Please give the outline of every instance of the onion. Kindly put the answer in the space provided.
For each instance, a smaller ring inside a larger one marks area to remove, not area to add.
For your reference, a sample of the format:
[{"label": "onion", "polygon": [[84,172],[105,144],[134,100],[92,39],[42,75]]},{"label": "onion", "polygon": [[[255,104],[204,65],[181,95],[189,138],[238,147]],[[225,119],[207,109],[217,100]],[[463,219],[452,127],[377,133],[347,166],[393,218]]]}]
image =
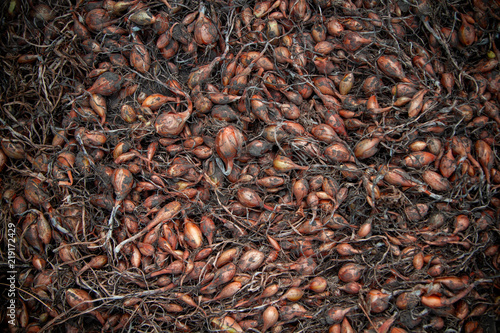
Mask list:
[{"label": "onion", "polygon": [[348,282],[347,284],[339,288],[341,290],[349,294],[358,294],[360,291],[362,287],[362,286],[360,283],[356,282]]},{"label": "onion", "polygon": [[348,320],[344,316],[344,318],[341,325],[341,333],[355,333],[355,332]]},{"label": "onion", "polygon": [[239,153],[242,147],[244,141],[244,137],[240,130],[239,130],[233,126],[228,126],[218,132],[215,143],[216,150],[218,154],[226,164],[226,169],[222,171],[225,175],[229,175],[233,168],[234,163],[234,159]]},{"label": "onion", "polygon": [[426,216],[428,212],[429,208],[429,205],[420,203],[413,206],[409,206],[405,209],[405,213],[408,219],[411,221],[415,222],[420,220]]},{"label": "onion", "polygon": [[444,154],[441,159],[439,165],[439,170],[442,175],[446,178],[449,178],[455,171],[457,167],[457,165],[453,156],[452,151],[451,149],[448,149],[447,153]]},{"label": "onion", "polygon": [[306,197],[309,192],[309,184],[307,180],[303,179],[298,179],[300,180],[295,181],[292,187],[292,191],[294,195],[296,198],[296,205],[300,207],[302,200]]},{"label": "onion", "polygon": [[242,283],[238,281],[234,282],[232,282],[227,285],[223,288],[222,289],[218,295],[209,301],[215,301],[231,297],[235,295],[241,288],[242,287]]},{"label": "onion", "polygon": [[41,3],[36,5],[33,9],[32,16],[37,20],[38,20],[42,21],[46,23],[52,20],[55,16],[52,10],[48,5]]},{"label": "onion", "polygon": [[280,319],[284,321],[288,321],[298,317],[305,318],[313,318],[310,316],[306,316],[307,312],[307,310],[302,305],[297,303],[292,303],[294,304],[282,306],[280,310]]},{"label": "onion", "polygon": [[461,232],[466,230],[469,226],[470,225],[470,221],[468,217],[466,215],[462,214],[455,216],[454,226],[454,230],[452,234],[453,235],[455,235]]},{"label": "onion", "polygon": [[194,38],[197,44],[202,45],[211,45],[217,42],[219,35],[216,27],[210,19],[206,17],[205,12],[205,8],[206,7],[202,6],[199,16],[195,24],[194,29]]},{"label": "onion", "polygon": [[463,14],[461,14],[462,24],[459,29],[458,32],[458,38],[461,43],[465,46],[469,46],[473,44],[475,42],[476,36],[475,30],[473,25],[468,22],[466,16]]},{"label": "onion", "polygon": [[372,224],[371,221],[367,221],[361,225],[357,233],[357,235],[361,238],[367,237],[371,232],[372,228]]},{"label": "onion", "polygon": [[216,231],[216,227],[212,219],[206,216],[201,217],[200,227],[202,232],[205,237],[210,245],[212,245],[214,236]]},{"label": "onion", "polygon": [[261,330],[261,332],[266,332],[268,328],[274,326],[277,322],[279,318],[279,313],[275,306],[268,306],[264,311],[262,315],[263,322],[263,326]]},{"label": "onion", "polygon": [[311,29],[311,35],[314,41],[318,43],[319,42],[326,40],[327,34],[327,30],[325,26],[321,23],[320,22],[316,22]]},{"label": "onion", "polygon": [[307,21],[311,15],[311,10],[306,0],[297,0],[292,2],[291,0],[289,3],[289,13],[290,17],[296,20],[296,22]]},{"label": "onion", "polygon": [[338,136],[334,130],[328,125],[324,124],[320,124],[315,126],[311,129],[311,134],[313,134],[317,139],[322,141],[326,143],[331,143],[338,139]]},{"label": "onion", "polygon": [[91,87],[87,91],[91,93],[99,94],[105,96],[109,96],[119,91],[122,84],[122,80],[121,76],[115,73],[111,72],[106,72],[101,74]]},{"label": "onion", "polygon": [[184,239],[189,246],[194,249],[200,248],[203,244],[202,233],[199,227],[194,223],[190,220],[187,220],[184,225]]},{"label": "onion", "polygon": [[415,269],[419,270],[423,268],[424,262],[424,256],[422,252],[419,252],[414,256],[413,261],[413,265]]},{"label": "onion", "polygon": [[365,95],[369,96],[378,93],[383,86],[381,79],[378,77],[373,75],[365,79],[361,88],[365,94]]},{"label": "onion", "polygon": [[[42,242],[42,243],[46,245],[50,243],[52,239],[52,229],[50,224],[43,214],[42,213],[38,213],[38,215],[36,227],[38,234],[38,236]],[[22,197],[18,197],[21,198],[22,200]]]},{"label": "onion", "polygon": [[289,264],[289,269],[299,272],[304,275],[309,275],[313,274],[317,266],[317,264],[314,259],[314,258],[311,257],[301,256],[297,261],[290,265]]},{"label": "onion", "polygon": [[155,23],[156,22],[156,18],[147,10],[139,10],[129,15],[129,20],[137,24],[142,25],[151,25]]},{"label": "onion", "polygon": [[111,17],[105,9],[97,8],[88,12],[85,18],[86,25],[90,30],[95,31],[99,31],[108,26],[114,24],[117,20],[111,20]]},{"label": "onion", "polygon": [[316,44],[314,48],[314,51],[319,54],[325,56],[329,55],[336,47],[336,45],[329,41],[321,41]]},{"label": "onion", "polygon": [[479,163],[480,163],[483,168],[486,178],[487,182],[489,183],[490,182],[490,178],[491,170],[493,166],[494,162],[493,153],[491,147],[483,140],[477,140],[475,144],[475,147]]},{"label": "onion", "polygon": [[[15,142],[11,140],[7,139],[2,139],[1,142],[1,147],[6,156],[13,159],[24,159],[26,156],[25,150],[23,145],[19,142]],[[4,159],[5,161],[5,156]]]},{"label": "onion", "polygon": [[344,143],[338,142],[332,144],[326,148],[325,147],[324,155],[331,161],[335,163],[346,162],[355,162],[354,156],[347,147]]},{"label": "onion", "polygon": [[252,249],[244,253],[240,258],[237,265],[240,269],[242,272],[246,272],[255,270],[260,267],[266,257],[263,252],[256,250]]},{"label": "onion", "polygon": [[98,114],[101,120],[101,124],[104,124],[106,117],[107,110],[106,99],[102,96],[98,94],[91,94],[90,98],[89,99],[90,105],[94,111]]},{"label": "onion", "polygon": [[370,290],[367,297],[367,301],[372,313],[380,313],[384,311],[388,308],[389,304],[389,301],[391,297],[390,295],[380,291],[372,289],[373,290]]},{"label": "onion", "polygon": [[226,250],[219,254],[218,258],[214,266],[219,268],[234,260],[239,254],[239,249],[237,248],[232,248],[227,250]]},{"label": "onion", "polygon": [[225,316],[221,318],[215,318],[211,319],[211,324],[215,326],[217,330],[221,332],[230,333],[243,333],[244,331],[236,321],[235,319],[229,316]]},{"label": "onion", "polygon": [[340,269],[338,273],[339,279],[344,282],[355,282],[359,280],[365,267],[364,266],[352,263],[348,263],[343,266]]},{"label": "onion", "polygon": [[424,326],[424,328],[432,328],[436,330],[440,330],[444,327],[445,323],[443,318],[439,317],[432,317],[427,325]]},{"label": "onion", "polygon": [[431,170],[426,170],[422,175],[422,177],[426,184],[427,184],[433,189],[437,191],[448,191],[451,187],[451,185],[449,181],[436,172],[435,172]]},{"label": "onion", "polygon": [[327,30],[329,34],[335,37],[340,36],[344,29],[343,25],[334,17],[331,17],[327,22]]},{"label": "onion", "polygon": [[8,159],[7,155],[2,151],[4,150],[0,150],[0,172],[2,171],[6,164],[8,160]]},{"label": "onion", "polygon": [[414,95],[408,107],[408,116],[411,118],[415,117],[419,114],[423,107],[423,99],[428,90],[426,89],[422,89]]},{"label": "onion", "polygon": [[334,307],[330,309],[327,313],[327,315],[326,320],[328,324],[339,323],[346,317],[344,316],[352,310],[357,308],[357,306],[353,307],[344,308],[338,307]]},{"label": "onion", "polygon": [[469,314],[469,308],[467,304],[467,303],[462,300],[458,302],[455,308],[454,315],[456,317],[461,320],[464,320]]},{"label": "onion", "polygon": [[237,193],[238,201],[246,207],[252,208],[261,207],[269,210],[273,210],[273,208],[264,204],[264,203],[258,194],[253,190],[249,188],[240,188]]},{"label": "onion", "polygon": [[285,182],[285,181],[282,177],[272,176],[268,176],[270,177],[266,177],[259,179],[256,181],[257,185],[262,186],[268,188],[276,188],[282,186]]},{"label": "onion", "polygon": [[354,52],[358,50],[365,44],[373,43],[372,42],[372,40],[367,38],[362,37],[360,34],[354,31],[348,31],[345,35],[344,33],[343,41],[343,45],[345,49],[349,52]]},{"label": "onion", "polygon": [[431,308],[439,308],[444,306],[440,297],[435,295],[431,295],[429,296],[422,296],[421,299],[422,304]]},{"label": "onion", "polygon": [[299,165],[295,163],[289,158],[284,156],[278,155],[273,161],[273,165],[276,170],[283,172],[287,172],[293,170],[307,170],[308,168],[309,167],[304,167]]},{"label": "onion", "polygon": [[116,201],[123,201],[128,194],[129,194],[133,187],[134,183],[134,179],[132,173],[127,169],[123,168],[119,168],[114,172],[113,181],[112,183],[115,191]]},{"label": "onion", "polygon": [[[191,72],[188,78],[187,82],[188,88],[192,89],[196,86],[205,82],[209,80],[211,75],[212,70],[214,69],[215,65],[217,65],[220,60],[220,58],[215,58],[213,61],[205,65],[200,66]],[[173,56],[177,52],[176,49],[172,55]],[[178,42],[173,41],[176,43]]]},{"label": "onion", "polygon": [[255,298],[257,299],[270,297],[276,294],[279,289],[279,285],[277,284],[272,284],[264,289],[262,293],[258,296]]},{"label": "onion", "polygon": [[399,295],[396,300],[396,305],[400,310],[412,309],[416,306],[417,306],[420,300],[419,296],[423,293],[420,289],[415,291],[409,292],[405,292]]},{"label": "onion", "polygon": [[351,71],[351,73],[346,74],[342,79],[339,84],[339,91],[341,95],[347,95],[350,91],[353,86],[354,82],[354,75]]},{"label": "onion", "polygon": [[42,186],[42,182],[36,178],[28,178],[25,185],[24,192],[25,197],[28,202],[37,206],[43,206],[47,205],[49,201],[49,197],[45,190]]},{"label": "onion", "polygon": [[44,270],[46,265],[46,261],[38,254],[34,254],[31,263],[32,261],[32,264],[37,270],[42,271]]},{"label": "onion", "polygon": [[295,287],[291,287],[280,299],[284,299],[288,300],[292,302],[296,302],[300,300],[302,297],[304,293],[302,289],[302,288]]},{"label": "onion", "polygon": [[287,47],[281,46],[279,46],[274,49],[275,57],[278,63],[293,63],[293,61],[291,58],[291,54]]},{"label": "onion", "polygon": [[336,250],[340,255],[345,256],[349,256],[362,253],[362,251],[354,248],[353,246],[348,243],[341,243],[336,246]]},{"label": "onion", "polygon": [[321,293],[325,291],[328,285],[327,286],[327,282],[325,278],[319,276],[314,278],[313,278],[308,285],[307,288],[317,293]]},{"label": "onion", "polygon": [[378,151],[378,145],[381,141],[380,138],[372,138],[370,139],[364,139],[357,143],[354,149],[354,153],[357,158],[361,159],[365,159],[374,156]]},{"label": "onion", "polygon": [[289,119],[294,120],[299,118],[301,114],[300,109],[294,104],[285,103],[280,105],[280,110],[285,118]]},{"label": "onion", "polygon": [[484,314],[488,309],[488,305],[486,304],[479,304],[473,308],[470,312],[469,317],[480,316],[484,315]]},{"label": "onion", "polygon": [[[66,300],[69,306],[73,307],[80,312],[84,312],[92,308],[92,299],[87,291],[80,289],[70,288],[66,290]],[[103,326],[105,324],[105,320],[99,312],[93,311],[92,312],[94,315],[100,322]]]},{"label": "onion", "polygon": [[334,71],[335,67],[332,61],[325,57],[317,57],[313,59],[313,61],[319,73],[327,75],[332,73]]},{"label": "onion", "polygon": [[259,322],[257,320],[253,319],[248,319],[244,320],[238,321],[238,323],[242,329],[246,332],[250,331],[251,329],[255,329],[259,326]]},{"label": "onion", "polygon": [[212,280],[209,284],[201,289],[200,292],[205,293],[212,293],[216,291],[219,286],[231,281],[236,273],[236,267],[233,263],[228,263],[216,271]]},{"label": "onion", "polygon": [[380,70],[385,74],[389,76],[400,80],[407,83],[411,82],[405,77],[402,66],[395,56],[391,55],[387,56],[383,55],[377,59],[377,64]]},{"label": "onion", "polygon": [[184,125],[190,116],[191,112],[187,110],[179,113],[163,113],[156,118],[155,124],[155,128],[158,134],[162,136],[177,135],[181,133],[184,128]]},{"label": "onion", "polygon": [[66,300],[71,307],[74,307],[79,311],[83,312],[91,308],[92,308],[92,299],[88,293],[85,290],[71,288],[66,290]]},{"label": "onion", "polygon": [[414,152],[404,158],[402,162],[402,165],[409,167],[416,168],[421,168],[424,166],[428,165],[436,160],[436,155],[433,154],[428,152],[422,151],[417,151],[419,152]]},{"label": "onion", "polygon": [[335,324],[329,327],[328,333],[341,333],[341,325],[338,323]]}]

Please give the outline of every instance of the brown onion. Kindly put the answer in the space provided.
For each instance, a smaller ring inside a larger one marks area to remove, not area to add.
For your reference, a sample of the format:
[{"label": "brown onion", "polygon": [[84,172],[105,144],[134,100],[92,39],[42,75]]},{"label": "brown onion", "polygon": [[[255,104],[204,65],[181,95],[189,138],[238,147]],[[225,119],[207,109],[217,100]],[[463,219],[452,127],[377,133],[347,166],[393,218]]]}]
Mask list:
[{"label": "brown onion", "polygon": [[354,153],[357,158],[361,159],[365,159],[374,156],[378,151],[378,145],[381,141],[380,138],[372,138],[370,139],[364,139],[357,143],[354,149]]},{"label": "brown onion", "polygon": [[211,324],[215,326],[216,328],[222,332],[235,333],[242,333],[244,332],[240,325],[237,323],[235,319],[229,316],[225,316],[221,318],[215,318],[211,319]]},{"label": "brown onion", "polygon": [[321,293],[325,291],[328,285],[327,286],[327,282],[325,278],[319,276],[314,278],[313,278],[308,285],[307,288],[317,293]]},{"label": "brown onion", "polygon": [[261,332],[266,332],[268,328],[274,326],[277,322],[279,318],[279,313],[276,307],[275,307],[271,305],[267,307],[264,311],[262,315],[263,322],[263,326],[261,330]]},{"label": "brown onion", "polygon": [[240,130],[231,125],[219,131],[216,138],[215,143],[215,147],[218,154],[227,166],[223,171],[224,175],[229,175],[233,169],[234,162],[234,158],[238,155],[242,147],[244,141],[244,137]]},{"label": "brown onion", "polygon": [[235,281],[228,284],[222,288],[220,292],[217,296],[210,300],[211,301],[215,301],[231,297],[235,295],[241,288],[242,287],[242,283],[238,281]]},{"label": "brown onion", "polygon": [[184,225],[184,239],[189,246],[194,249],[200,248],[203,244],[202,233],[200,229],[196,224],[189,220],[187,220]]},{"label": "brown onion", "polygon": [[365,267],[364,266],[352,263],[348,263],[343,266],[340,269],[338,273],[339,279],[344,282],[355,282],[359,280]]},{"label": "brown onion", "polygon": [[116,201],[123,201],[128,194],[129,194],[133,187],[134,183],[134,178],[132,174],[128,169],[124,168],[119,168],[114,172],[113,181],[113,186],[115,191]]},{"label": "brown onion", "polygon": [[244,272],[252,271],[258,268],[264,261],[266,257],[263,252],[256,250],[252,249],[244,253],[240,258],[237,265],[243,273]]},{"label": "brown onion", "polygon": [[284,156],[278,155],[273,161],[273,165],[276,170],[283,172],[287,172],[293,170],[307,170],[308,168],[309,167],[301,166],[295,163],[289,158]]},{"label": "brown onion", "polygon": [[327,313],[327,315],[326,320],[328,324],[338,323],[342,321],[349,312],[358,307],[350,307],[346,308],[336,307],[332,307]]},{"label": "brown onion", "polygon": [[410,82],[406,77],[403,71],[402,67],[401,62],[399,62],[395,56],[391,55],[387,56],[383,55],[377,59],[377,64],[381,71],[385,74],[389,76],[400,80],[404,82]]},{"label": "brown onion", "polygon": [[199,16],[195,24],[194,29],[194,38],[196,42],[200,45],[209,45],[213,44],[218,41],[219,35],[217,29],[213,22],[205,15],[205,9],[204,5],[200,11]]},{"label": "brown onion", "polygon": [[369,305],[370,309],[372,313],[380,313],[384,311],[388,308],[391,295],[385,293],[381,291],[372,289],[368,294],[367,301]]},{"label": "brown onion", "polygon": [[24,146],[19,142],[15,142],[11,140],[7,139],[2,139],[0,144],[3,151],[9,158],[16,159],[24,159],[26,155],[24,148]]},{"label": "brown onion", "polygon": [[178,135],[183,131],[185,123],[189,118],[191,114],[190,110],[186,110],[186,111],[178,113],[172,113],[172,112],[160,114],[155,121],[155,128],[158,134],[162,136]]},{"label": "brown onion", "polygon": [[[71,288],[66,290],[66,300],[69,306],[73,307],[80,312],[84,312],[92,308],[92,299],[88,293],[84,290],[80,289]],[[100,322],[104,326],[105,321],[100,313],[95,311],[91,311]]]},{"label": "brown onion", "polygon": [[423,180],[433,189],[437,191],[448,191],[451,187],[451,186],[448,180],[437,173],[431,170],[426,170],[422,175]]},{"label": "brown onion", "polygon": [[466,46],[470,46],[471,45],[475,42],[476,36],[475,30],[473,25],[468,22],[464,14],[461,14],[462,24],[459,29],[458,32],[458,38],[461,43]]}]

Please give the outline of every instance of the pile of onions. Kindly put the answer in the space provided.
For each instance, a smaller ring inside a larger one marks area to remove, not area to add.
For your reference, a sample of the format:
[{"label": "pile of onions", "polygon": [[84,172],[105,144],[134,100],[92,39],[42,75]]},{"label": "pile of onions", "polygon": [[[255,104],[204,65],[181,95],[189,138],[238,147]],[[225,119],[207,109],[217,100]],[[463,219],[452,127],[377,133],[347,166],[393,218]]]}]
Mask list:
[{"label": "pile of onions", "polygon": [[7,238],[16,240],[14,251],[9,242],[4,258],[16,258],[21,294],[16,319],[22,329],[31,332],[51,330],[116,332],[129,329],[191,332],[216,330],[224,332],[355,331],[396,332],[451,329],[478,332],[490,329],[481,317],[495,314],[493,290],[499,281],[500,162],[499,157],[500,95],[499,52],[494,39],[498,32],[498,2],[476,0],[465,3],[352,0],[204,1],[200,2],[125,0],[23,4],[14,0],[5,5],[7,38],[1,39],[4,80],[0,141],[0,185]]}]

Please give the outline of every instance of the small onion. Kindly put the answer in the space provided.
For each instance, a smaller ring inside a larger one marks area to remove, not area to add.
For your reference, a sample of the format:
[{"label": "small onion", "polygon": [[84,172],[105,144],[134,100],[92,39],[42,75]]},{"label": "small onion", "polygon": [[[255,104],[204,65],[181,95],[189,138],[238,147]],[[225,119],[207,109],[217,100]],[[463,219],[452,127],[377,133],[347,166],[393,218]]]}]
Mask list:
[{"label": "small onion", "polygon": [[361,265],[353,263],[348,263],[341,267],[341,268],[338,273],[338,275],[341,281],[346,282],[355,282],[359,280],[365,267]]},{"label": "small onion", "polygon": [[264,261],[266,257],[264,253],[260,251],[253,249],[244,253],[240,258],[238,262],[238,266],[242,272],[245,272],[252,271],[258,268]]},{"label": "small onion", "polygon": [[268,306],[264,311],[262,315],[263,322],[263,326],[261,330],[261,332],[266,332],[268,328],[274,326],[277,322],[279,318],[279,313],[276,307],[272,306]]},{"label": "small onion", "polygon": [[291,302],[295,302],[299,301],[302,297],[304,293],[302,289],[297,287],[291,287],[282,297],[281,295],[281,299],[285,299],[291,301]]},{"label": "small onion", "polygon": [[372,313],[380,313],[384,311],[388,308],[391,295],[382,292],[378,290],[371,290],[368,294],[367,300],[370,307]]},{"label": "small onion", "polygon": [[309,289],[317,293],[321,293],[325,291],[328,285],[326,279],[318,276],[318,277],[313,278],[307,287]]},{"label": "small onion", "polygon": [[194,223],[188,220],[184,225],[184,239],[189,246],[194,249],[200,248],[203,244],[202,233],[199,227]]}]

